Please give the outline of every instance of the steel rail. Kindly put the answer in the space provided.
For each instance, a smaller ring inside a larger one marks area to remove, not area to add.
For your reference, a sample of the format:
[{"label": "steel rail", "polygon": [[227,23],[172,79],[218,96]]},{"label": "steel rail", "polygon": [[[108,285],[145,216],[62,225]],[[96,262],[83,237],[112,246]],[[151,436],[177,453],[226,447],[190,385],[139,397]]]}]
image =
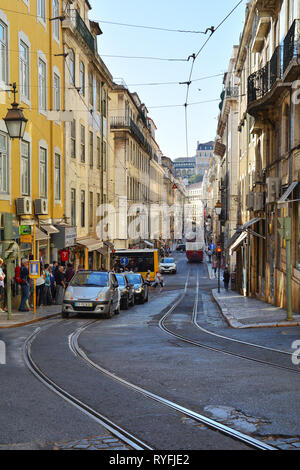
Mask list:
[{"label": "steel rail", "polygon": [[[34,340],[42,330],[41,328],[37,328],[25,342],[23,348],[23,357],[26,365],[32,374],[49,389],[89,417],[108,430],[112,434],[135,450],[153,450],[152,448],[130,433],[114,423],[108,418],[99,413],[95,410],[72,395],[62,388],[44,373],[33,360],[31,350],[31,346]],[[91,322],[88,322],[88,326],[95,321]]]},{"label": "steel rail", "polygon": [[[187,343],[205,349],[227,355],[254,362],[264,365],[266,365],[283,370],[299,374],[300,371],[290,367],[278,365],[271,362],[253,358],[246,356],[242,354],[234,353],[223,349],[210,346],[187,338],[177,333],[172,332],[165,324],[166,319],[174,312],[174,308],[167,312],[161,319],[159,323],[159,327],[165,332],[170,335]],[[195,324],[194,320],[197,315],[198,307],[198,298],[199,292],[198,281],[197,286],[193,311],[192,315],[193,323]],[[254,344],[253,347],[257,347]],[[242,343],[247,344],[248,343]]]},{"label": "steel rail", "polygon": [[[74,332],[70,337],[70,343],[72,352],[76,354],[91,367],[94,368],[103,374],[133,390],[157,402],[181,413],[205,425],[209,428],[219,432],[244,443],[256,449],[265,450],[277,450],[277,449],[265,443],[243,433],[220,423],[207,417],[151,392],[128,381],[120,377],[101,366],[90,359],[78,344],[79,336],[87,329],[89,325],[85,325]],[[183,294],[168,311],[163,318],[169,315],[179,304],[183,299],[187,291],[189,277],[190,273],[188,273],[185,289]]]}]

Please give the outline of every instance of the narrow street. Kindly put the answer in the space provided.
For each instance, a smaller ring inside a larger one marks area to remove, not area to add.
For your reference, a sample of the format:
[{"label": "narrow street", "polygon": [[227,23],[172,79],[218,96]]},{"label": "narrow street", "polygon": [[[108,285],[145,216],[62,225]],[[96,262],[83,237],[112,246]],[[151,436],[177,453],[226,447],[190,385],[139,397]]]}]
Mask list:
[{"label": "narrow street", "polygon": [[[300,369],[291,361],[291,343],[300,333],[299,328],[234,330],[228,327],[211,295],[211,289],[216,286],[216,280],[209,280],[206,264],[188,264],[184,255],[177,255],[177,274],[165,276],[166,289],[160,293],[152,288],[148,304],[135,306],[110,319],[94,318],[88,315],[71,317],[63,320],[59,317],[26,327],[0,331],[0,337],[7,345],[7,364],[0,367],[1,394],[0,417],[0,449],[98,449],[125,450],[138,448],[158,450],[254,449],[260,444],[266,448],[293,449],[300,447],[298,384],[300,379]],[[48,383],[40,383],[41,375]],[[76,400],[76,405],[65,399]],[[222,425],[217,431],[215,424]]]}]

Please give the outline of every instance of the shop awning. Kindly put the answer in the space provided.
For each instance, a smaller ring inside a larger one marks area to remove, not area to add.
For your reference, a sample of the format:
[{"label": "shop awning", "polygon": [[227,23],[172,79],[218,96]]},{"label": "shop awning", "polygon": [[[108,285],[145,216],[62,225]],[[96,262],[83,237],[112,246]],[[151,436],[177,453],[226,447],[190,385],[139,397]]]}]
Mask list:
[{"label": "shop awning", "polygon": [[89,253],[90,252],[98,250],[103,247],[103,242],[99,240],[91,238],[87,238],[89,239],[84,239],[78,240],[77,238],[77,244],[81,246],[83,246],[88,249]]},{"label": "shop awning", "polygon": [[230,247],[229,251],[229,255],[232,256],[233,252],[238,249],[238,248],[243,241],[248,235],[246,231],[242,232],[236,240]]},{"label": "shop awning", "polygon": [[106,240],[103,244],[109,248],[112,249],[114,249],[114,244],[110,243],[112,242],[107,241]]},{"label": "shop awning", "polygon": [[146,240],[145,240],[142,242],[151,248],[154,248],[154,244]]},{"label": "shop awning", "polygon": [[239,237],[241,234],[241,230],[243,229],[239,229],[228,241],[226,245],[226,249],[229,249],[233,244]]},{"label": "shop awning", "polygon": [[35,237],[36,241],[42,240],[46,240],[50,238],[48,234],[47,235],[44,231],[40,230],[37,226],[35,229]]},{"label": "shop awning", "polygon": [[296,181],[292,183],[282,196],[277,202],[278,204],[282,204],[290,202],[294,202],[292,201],[287,201],[287,199],[289,196],[294,190],[298,184],[298,181]]},{"label": "shop awning", "polygon": [[49,235],[57,233],[59,233],[59,230],[52,225],[48,224],[50,225],[41,225],[42,230],[43,230]]},{"label": "shop awning", "polygon": [[108,251],[107,247],[104,247],[97,249],[97,252],[104,256],[107,256],[108,252]]},{"label": "shop awning", "polygon": [[257,217],[257,218],[252,219],[246,223],[245,223],[241,229],[242,231],[246,230],[253,225],[263,219],[261,217]]}]

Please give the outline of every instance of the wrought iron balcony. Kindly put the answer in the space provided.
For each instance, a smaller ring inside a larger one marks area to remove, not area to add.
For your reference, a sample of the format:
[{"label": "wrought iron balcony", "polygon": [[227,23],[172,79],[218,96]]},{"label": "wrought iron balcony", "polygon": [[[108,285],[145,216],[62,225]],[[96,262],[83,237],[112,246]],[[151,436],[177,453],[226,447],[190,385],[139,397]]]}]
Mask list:
[{"label": "wrought iron balcony", "polygon": [[282,78],[282,47],[278,46],[275,50],[273,55],[270,61],[261,69],[255,72],[248,77],[248,105],[264,97],[268,93],[270,92],[273,86],[277,80]]},{"label": "wrought iron balcony", "polygon": [[152,157],[153,152],[151,146],[147,141],[143,134],[137,125],[130,117],[126,116],[116,116],[111,118],[111,130],[126,129],[130,130],[132,133],[134,137],[138,142],[145,150],[148,154]]},{"label": "wrought iron balcony", "polygon": [[299,59],[300,55],[300,19],[295,19],[284,41],[283,65],[283,72],[285,72],[293,59]]},{"label": "wrought iron balcony", "polygon": [[84,21],[79,14],[77,10],[76,11],[76,26],[77,30],[92,52],[95,53],[95,41],[93,36],[86,25]]},{"label": "wrought iron balcony", "polygon": [[237,98],[239,95],[239,87],[237,86],[231,86],[226,88],[226,92],[225,97],[228,98]]}]

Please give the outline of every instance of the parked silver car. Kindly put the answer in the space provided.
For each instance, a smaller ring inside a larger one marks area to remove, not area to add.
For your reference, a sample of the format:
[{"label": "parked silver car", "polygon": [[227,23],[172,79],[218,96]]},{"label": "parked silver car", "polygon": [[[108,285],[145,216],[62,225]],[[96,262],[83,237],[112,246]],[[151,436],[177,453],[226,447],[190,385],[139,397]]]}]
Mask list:
[{"label": "parked silver car", "polygon": [[111,318],[115,314],[120,314],[120,294],[118,282],[114,273],[95,271],[78,271],[71,280],[65,292],[62,307],[62,317],[67,318],[70,313],[81,313],[104,314],[105,318]]}]

